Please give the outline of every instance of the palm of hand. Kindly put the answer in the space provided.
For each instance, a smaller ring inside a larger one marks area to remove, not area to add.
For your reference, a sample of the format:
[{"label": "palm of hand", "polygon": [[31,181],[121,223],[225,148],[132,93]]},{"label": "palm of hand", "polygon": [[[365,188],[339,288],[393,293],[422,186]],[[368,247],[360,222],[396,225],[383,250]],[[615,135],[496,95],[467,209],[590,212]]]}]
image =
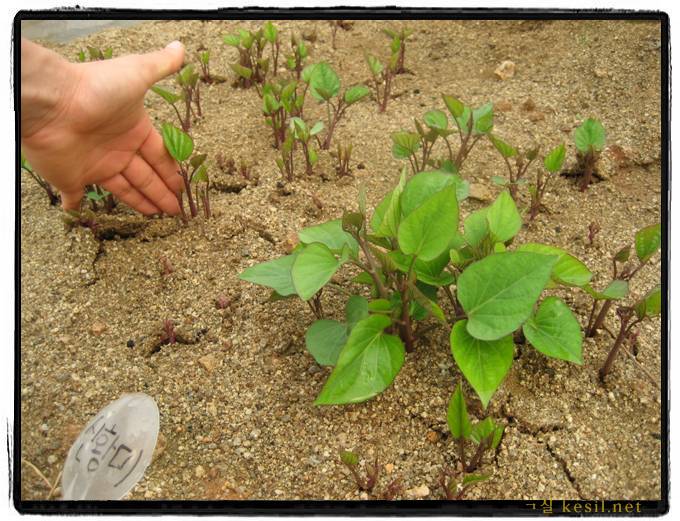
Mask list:
[{"label": "palm of hand", "polygon": [[46,123],[30,136],[22,139],[22,147],[33,167],[62,192],[63,205],[67,209],[79,209],[85,185],[96,184],[111,192],[128,205],[146,214],[165,212],[171,214],[180,213],[176,194],[181,190],[182,184],[175,163],[165,150],[161,137],[154,128],[143,106],[144,95],[158,73],[145,55],[125,57],[111,60],[69,65],[72,87]]}]

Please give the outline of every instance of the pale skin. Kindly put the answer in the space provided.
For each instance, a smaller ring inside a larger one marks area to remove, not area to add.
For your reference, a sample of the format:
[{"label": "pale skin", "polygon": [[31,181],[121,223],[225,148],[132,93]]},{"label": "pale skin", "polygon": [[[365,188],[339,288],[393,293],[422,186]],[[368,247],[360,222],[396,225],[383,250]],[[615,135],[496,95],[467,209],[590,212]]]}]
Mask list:
[{"label": "pale skin", "polygon": [[64,210],[79,210],[85,186],[96,184],[107,190],[130,207],[146,215],[162,213],[173,215],[181,213],[177,197],[183,186],[175,161],[167,153],[161,136],[153,126],[143,104],[144,96],[150,86],[181,68],[185,51],[181,43],[173,42],[162,50],[141,55],[129,55],[109,60],[72,64],[53,52],[22,38],[21,47],[21,147],[29,163],[42,177],[60,191]]}]

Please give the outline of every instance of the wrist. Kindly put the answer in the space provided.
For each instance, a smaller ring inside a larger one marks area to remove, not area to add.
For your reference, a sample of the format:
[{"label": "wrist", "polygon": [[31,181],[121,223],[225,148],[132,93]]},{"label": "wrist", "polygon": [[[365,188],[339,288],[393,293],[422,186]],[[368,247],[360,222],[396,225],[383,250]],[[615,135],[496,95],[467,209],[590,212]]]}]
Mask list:
[{"label": "wrist", "polygon": [[21,123],[20,130],[22,139],[30,137],[59,116],[60,112],[68,105],[70,97],[77,81],[73,70],[74,66],[57,54],[23,38],[21,44]]}]

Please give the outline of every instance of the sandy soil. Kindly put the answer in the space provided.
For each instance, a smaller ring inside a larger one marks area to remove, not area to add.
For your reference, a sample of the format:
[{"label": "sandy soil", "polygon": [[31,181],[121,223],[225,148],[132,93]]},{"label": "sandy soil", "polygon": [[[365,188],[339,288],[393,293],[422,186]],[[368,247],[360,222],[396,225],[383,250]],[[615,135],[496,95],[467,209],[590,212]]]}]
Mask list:
[{"label": "sandy soil", "polygon": [[[318,177],[300,178],[283,189],[255,91],[234,89],[227,82],[203,89],[205,117],[193,134],[201,151],[251,161],[260,183],[235,193],[213,191],[214,219],[184,225],[170,218],[145,220],[121,208],[115,218],[134,225],[123,236],[97,241],[88,229],[65,231],[59,213],[26,175],[22,177],[21,196],[21,358],[22,456],[54,480],[74,437],[96,411],[125,392],[142,391],[156,398],[161,414],[161,436],[156,459],[130,497],[140,499],[274,498],[357,499],[362,497],[337,459],[340,450],[353,449],[365,460],[376,458],[402,481],[406,499],[415,487],[428,486],[427,498],[441,498],[437,483],[442,466],[454,463],[454,451],[445,420],[447,400],[460,376],[451,359],[446,330],[431,334],[408,359],[393,385],[376,399],[360,405],[320,408],[311,405],[328,374],[304,349],[304,333],[313,318],[301,301],[267,302],[268,290],[237,280],[244,267],[281,255],[301,227],[335,218],[354,205],[360,184],[366,185],[371,206],[396,182],[401,164],[390,156],[390,132],[408,127],[429,108],[443,108],[440,92],[454,94],[475,105],[490,101],[496,105],[496,133],[518,146],[538,142],[544,151],[565,139],[573,163],[572,131],[585,117],[598,117],[607,129],[609,146],[600,166],[608,178],[580,194],[571,179],[557,178],[545,201],[550,211],[522,230],[518,241],[533,240],[564,247],[589,264],[599,288],[608,282],[610,253],[631,242],[636,229],[660,220],[660,25],[647,22],[511,22],[408,22],[415,32],[408,45],[406,64],[413,74],[398,75],[387,114],[377,114],[375,102],[363,102],[351,109],[338,130],[337,141],[354,144],[353,178],[335,180],[330,155],[322,153]],[[644,323],[636,362],[621,356],[604,387],[596,374],[612,342],[606,333],[584,343],[584,366],[549,359],[521,345],[511,372],[490,406],[490,413],[507,425],[501,448],[482,468],[494,477],[470,491],[469,498],[520,499],[528,498],[653,499],[660,498],[660,322]],[[115,55],[152,50],[178,38],[193,52],[202,43],[213,51],[213,71],[227,76],[235,52],[222,43],[220,35],[255,23],[167,21],[105,31],[74,43],[51,46],[71,60],[84,45],[112,46]],[[329,27],[323,22],[278,22],[286,43],[291,31],[317,32],[310,59],[330,61],[347,85],[368,80],[363,49],[387,56],[388,40],[378,31],[388,22],[357,22],[350,32],[338,32],[338,50],[331,50]],[[487,143],[476,148],[462,172],[465,178],[497,192],[490,177],[504,174],[503,162]],[[150,356],[164,320],[173,320],[192,343],[163,346]],[[659,256],[636,277],[631,291],[638,296],[660,280]],[[44,498],[48,490],[26,465],[22,473],[22,498]],[[147,106],[158,126],[173,115],[159,98],[150,93]],[[561,292],[585,323],[590,305],[581,292]],[[492,72],[506,58],[516,63],[516,76],[501,82]],[[341,315],[342,302],[331,295],[323,302],[330,315]],[[592,247],[585,238],[591,221],[602,227]],[[213,302],[222,295],[232,302],[226,310],[217,310]],[[481,205],[471,199],[462,206],[465,214]],[[309,99],[307,111],[321,116],[321,110]],[[173,268],[164,276],[162,258]]]}]

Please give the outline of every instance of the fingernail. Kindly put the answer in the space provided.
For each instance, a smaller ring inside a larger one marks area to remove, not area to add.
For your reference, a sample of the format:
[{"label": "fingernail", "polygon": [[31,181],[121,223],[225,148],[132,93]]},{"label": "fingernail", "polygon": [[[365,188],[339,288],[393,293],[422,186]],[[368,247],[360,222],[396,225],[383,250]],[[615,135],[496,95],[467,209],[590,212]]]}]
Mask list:
[{"label": "fingernail", "polygon": [[180,41],[176,40],[167,45],[166,48],[167,49],[179,49],[183,48],[183,44]]}]

